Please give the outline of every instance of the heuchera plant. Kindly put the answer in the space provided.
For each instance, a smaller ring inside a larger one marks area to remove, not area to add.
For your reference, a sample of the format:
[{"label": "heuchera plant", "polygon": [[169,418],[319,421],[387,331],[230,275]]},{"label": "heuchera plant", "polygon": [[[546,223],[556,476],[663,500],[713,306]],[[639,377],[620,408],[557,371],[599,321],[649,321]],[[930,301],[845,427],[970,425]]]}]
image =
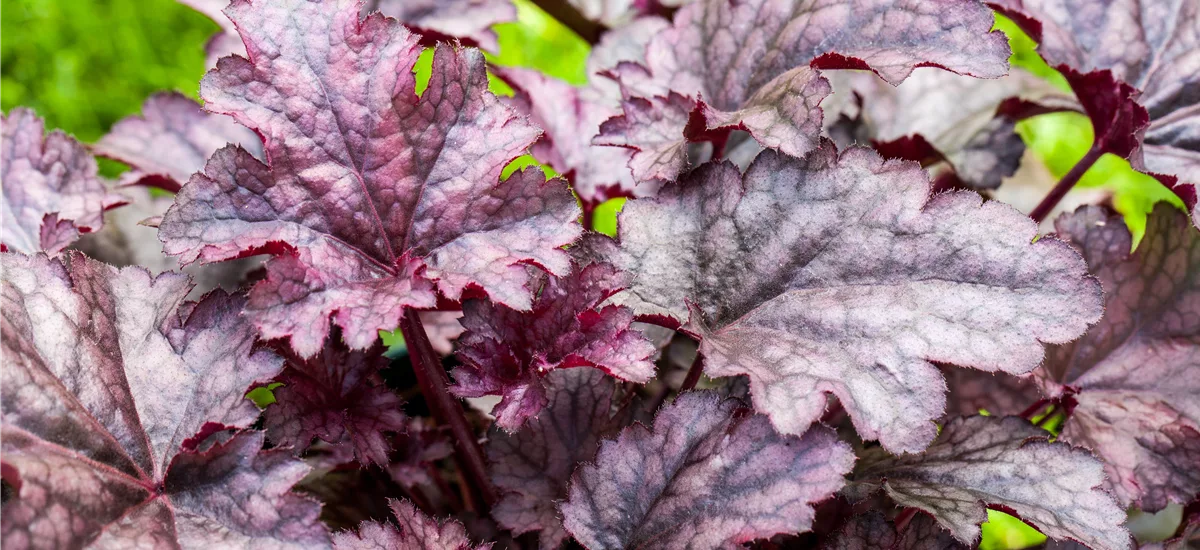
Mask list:
[{"label": "heuchera plant", "polygon": [[[224,30],[207,45],[211,69],[200,83],[201,105],[178,93],[160,93],[94,145],[82,145],[21,107],[3,117],[2,541],[5,548],[764,548],[947,549],[977,545],[990,508],[1017,516],[1061,547],[1194,549],[1200,521],[1200,239],[1191,215],[1164,203],[1153,209],[1140,244],[1109,205],[1088,205],[1038,227],[1096,159],[1111,152],[1164,183],[1194,208],[1200,161],[1200,1],[971,0],[543,0],[535,3],[593,44],[584,86],[573,86],[527,68],[491,66],[481,51],[498,49],[492,25],[517,17],[510,0],[180,0],[213,18]],[[1015,127],[1022,119],[1058,111],[1084,112],[1096,130],[1092,148],[1027,215],[999,199],[1029,157]],[[1072,92],[1008,65],[1009,48],[993,26],[998,11],[1027,31]],[[1183,509],[1174,535],[1137,540],[1125,526],[1128,510],[1152,512]],[[590,231],[597,206],[612,198],[627,199],[615,238]],[[131,165],[118,182],[100,177],[94,154]],[[563,175],[547,179],[540,169],[504,170],[526,153]],[[515,90],[506,98],[489,92],[489,72]],[[413,71],[423,51],[432,55],[426,84]],[[404,343],[386,346],[380,333],[398,329]]]}]

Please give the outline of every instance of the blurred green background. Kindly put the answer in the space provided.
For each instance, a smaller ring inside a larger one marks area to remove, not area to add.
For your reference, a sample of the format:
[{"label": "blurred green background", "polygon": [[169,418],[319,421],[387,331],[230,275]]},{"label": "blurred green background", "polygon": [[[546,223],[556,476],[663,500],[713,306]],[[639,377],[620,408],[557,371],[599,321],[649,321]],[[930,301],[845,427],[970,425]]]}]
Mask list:
[{"label": "blurred green background", "polygon": [[[174,89],[196,98],[199,80],[204,72],[204,44],[219,27],[202,15],[172,0],[4,0],[0,21],[0,105],[6,111],[18,105],[32,107],[47,120],[47,127],[64,129],[86,142],[96,141],[118,119],[139,112],[142,101],[154,91]],[[531,66],[578,85],[585,81],[584,61],[590,47],[526,0],[517,0],[520,21],[499,25],[500,53],[492,58],[497,64]],[[1055,178],[1065,174],[1091,145],[1092,129],[1085,116],[1073,112],[1038,117],[1022,123],[1018,130]],[[1111,190],[1115,207],[1123,213],[1139,237],[1145,215],[1156,201],[1167,200],[1180,204],[1177,198],[1154,180],[1131,170],[1127,162],[1109,155],[1089,171],[1079,186]],[[1042,542],[1045,538],[1012,517],[992,511],[981,546],[985,549],[1020,548]],[[1009,34],[1014,51],[1013,63],[1066,86],[1064,81],[1035,53],[1033,42],[1003,20],[997,26]],[[621,201],[615,201],[597,214],[597,228],[612,233]],[[102,169],[111,176],[122,170],[118,164],[107,162]],[[505,92],[503,83],[493,82],[497,93]]]}]

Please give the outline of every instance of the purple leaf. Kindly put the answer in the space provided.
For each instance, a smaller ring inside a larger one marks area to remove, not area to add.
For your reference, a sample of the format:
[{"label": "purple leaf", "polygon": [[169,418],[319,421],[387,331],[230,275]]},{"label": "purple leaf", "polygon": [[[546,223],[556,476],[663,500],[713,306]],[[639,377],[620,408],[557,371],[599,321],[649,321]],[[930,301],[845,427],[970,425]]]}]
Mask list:
[{"label": "purple leaf", "polygon": [[406,500],[391,500],[391,507],[397,522],[397,526],[381,524],[376,522],[364,522],[359,528],[358,534],[350,531],[334,534],[334,547],[338,550],[486,550],[491,549],[491,543],[476,545],[471,542],[463,525],[455,520],[439,521],[426,515]]},{"label": "purple leaf", "polygon": [[467,330],[460,339],[459,357],[464,364],[452,373],[457,384],[450,390],[461,397],[479,397],[483,395],[502,395],[503,399],[493,410],[498,425],[508,430],[516,430],[529,418],[537,415],[547,402],[544,376],[557,369],[586,366],[596,367],[620,379],[643,384],[654,377],[655,366],[651,358],[658,350],[633,326],[634,314],[630,308],[617,305],[599,306],[626,285],[627,277],[608,263],[578,264],[573,273],[562,278],[546,278],[529,313],[481,300],[464,301],[462,324]]},{"label": "purple leaf", "polygon": [[839,531],[834,542],[827,547],[830,550],[966,550],[968,547],[954,539],[949,532],[941,528],[931,516],[924,514],[917,514],[901,532],[879,512],[873,510],[854,517]]},{"label": "purple leaf", "polygon": [[461,40],[465,45],[476,46],[491,52],[499,52],[499,47],[496,34],[489,28],[496,24],[517,20],[517,11],[511,0],[365,0],[362,15],[377,10],[387,16],[396,18],[428,39],[438,40],[442,39]]},{"label": "purple leaf", "polygon": [[3,235],[0,239],[0,250],[9,250],[31,254],[40,251],[55,255],[79,238],[79,234],[99,230],[103,225],[103,211],[126,203],[125,197],[111,193],[98,175],[96,161],[83,145],[60,130],[45,134],[43,120],[30,109],[16,108],[6,115],[0,116],[3,150],[0,160],[0,178],[3,182]]},{"label": "purple leaf", "polygon": [[593,138],[600,130],[601,123],[620,112],[620,92],[614,83],[601,74],[624,61],[643,61],[646,42],[669,25],[661,18],[646,17],[607,33],[592,51],[588,60],[589,83],[583,87],[576,87],[530,69],[503,67],[494,67],[493,72],[514,88],[516,94],[510,103],[547,131],[533,149],[533,154],[570,180],[576,193],[585,204],[593,205],[615,197],[627,196],[638,197],[651,196],[657,189],[658,183],[654,181],[635,182],[628,165],[632,152],[624,148],[593,145]]},{"label": "purple leaf", "polygon": [[1123,504],[1134,504],[1148,511],[1158,511],[1170,501],[1187,503],[1200,492],[1200,474],[1195,467],[1200,454],[1200,320],[1195,313],[1200,305],[1200,236],[1183,213],[1162,202],[1147,219],[1145,234],[1137,250],[1131,253],[1131,236],[1120,215],[1095,207],[1086,207],[1056,220],[1059,234],[1079,248],[1105,289],[1105,317],[1076,342],[1051,348],[1044,368],[1038,371],[1043,388],[1052,397],[1063,397],[1076,403],[1062,434],[1065,440],[1090,447],[1105,461],[1111,490]]},{"label": "purple leaf", "polygon": [[611,399],[615,388],[614,380],[596,369],[581,368],[552,372],[547,377],[548,403],[544,412],[513,434],[496,428],[489,434],[487,450],[494,484],[505,494],[493,509],[492,514],[502,526],[518,534],[540,530],[539,547],[551,550],[559,547],[568,536],[563,527],[556,503],[567,498],[568,480],[578,464],[593,460],[602,438],[612,436],[627,423],[625,415],[616,414],[612,409]]},{"label": "purple leaf", "polygon": [[[800,157],[817,147],[822,118],[818,103],[831,92],[828,82],[813,69],[870,68],[892,84],[900,84],[916,66],[933,65],[971,76],[995,78],[1006,73],[1008,50],[1003,35],[990,32],[994,16],[986,7],[973,1],[856,0],[829,5],[799,4],[770,0],[707,0],[684,7],[676,14],[672,28],[656,36],[647,49],[648,76],[623,70],[621,80],[630,96],[642,98],[643,102],[625,102],[625,122],[606,126],[602,131],[605,141],[638,150],[632,165],[636,179],[676,175],[684,167],[678,162],[663,164],[662,159],[681,158],[687,141],[707,140],[709,131],[746,130],[764,146]],[[681,100],[671,100],[672,109],[649,119],[641,109],[645,101],[660,102],[673,96],[668,92],[677,93],[693,106],[676,106]]]},{"label": "purple leaf", "polygon": [[2,394],[5,467],[17,471],[19,493],[3,508],[3,542],[6,547],[128,546],[151,537],[169,545],[319,547],[328,544],[327,534],[317,520],[319,505],[287,492],[308,470],[303,464],[277,452],[260,453],[263,435],[250,431],[206,449],[193,435],[250,425],[259,412],[243,395],[252,384],[266,381],[279,372],[282,360],[268,352],[254,350],[254,334],[239,314],[245,299],[216,291],[197,303],[181,303],[191,286],[186,275],[170,273],[154,278],[139,268],[116,269],[68,252],[66,265],[41,255],[31,256],[3,254],[4,281]]},{"label": "purple leaf", "polygon": [[331,316],[351,349],[364,349],[376,340],[378,330],[395,328],[404,307],[432,308],[439,293],[458,301],[468,288],[484,290],[493,300],[521,310],[531,307],[529,263],[560,275],[569,269],[569,257],[559,248],[579,236],[577,204],[560,180],[546,181],[539,170],[529,168],[501,181],[500,170],[536,140],[539,131],[488,94],[483,56],[477,51],[438,45],[428,89],[417,98],[411,69],[421,49],[417,37],[394,20],[375,14],[361,21],[353,1],[238,2],[226,11],[240,28],[253,62],[241,57],[226,57],[202,82],[201,91],[211,111],[228,114],[265,137],[268,167],[240,148],[223,148],[186,184],[163,219],[160,231],[167,253],[180,255],[182,264],[230,259],[264,251],[281,254],[267,264],[267,278],[252,289],[246,313],[264,338],[289,338],[294,349],[306,358],[321,350]]},{"label": "purple leaf", "polygon": [[1110,71],[1105,70],[1082,74],[1065,65],[1058,65],[1058,69],[1074,90],[1093,126],[1095,137],[1095,148],[1125,158],[1130,158],[1139,150],[1141,138],[1149,122],[1149,116],[1145,108],[1137,102],[1140,93],[1128,84],[1116,79]]},{"label": "purple leaf", "polygon": [[1025,148],[1022,138],[1013,131],[1018,118],[997,112],[1005,101],[1014,98],[1029,102],[1047,102],[1060,109],[1074,104],[1074,99],[1044,80],[1024,71],[1014,70],[1010,75],[994,80],[977,79],[933,68],[917,68],[900,86],[893,86],[869,73],[838,72],[829,76],[835,94],[822,104],[827,115],[825,125],[834,123],[839,112],[857,110],[850,99],[856,95],[861,99],[860,123],[864,126],[860,142],[866,144],[865,139],[886,142],[914,135],[924,137],[951,165],[960,178],[976,189],[994,189],[1000,185],[1002,178],[1012,176],[1018,167]]},{"label": "purple leaf", "polygon": [[883,160],[872,150],[852,147],[840,155],[828,141],[803,161],[768,151],[758,156],[743,177],[730,163],[705,165],[652,200],[627,203],[620,219],[621,250],[613,261],[634,276],[628,291],[613,297],[643,315],[665,316],[686,323],[684,330],[700,337],[705,371],[711,376],[749,375],[754,403],[784,433],[801,434],[824,413],[827,392],[839,397],[863,439],[877,439],[892,452],[919,452],[937,435],[932,420],[943,415],[945,382],[930,360],[1019,375],[1035,368],[1043,360],[1043,342],[1066,342],[1079,335],[1102,314],[1099,284],[1085,274],[1086,265],[1070,247],[1053,239],[1034,240],[1037,227],[1026,217],[1002,203],[985,202],[969,191],[931,195],[929,179],[916,163]]},{"label": "purple leaf", "polygon": [[218,149],[230,143],[239,144],[257,157],[261,157],[261,142],[255,134],[227,117],[204,112],[198,103],[176,92],[164,92],[153,95],[143,104],[141,116],[131,116],[120,121],[92,148],[97,154],[129,164],[134,169],[122,176],[122,183],[152,185],[174,192],[195,173],[203,169],[206,160]]},{"label": "purple leaf", "polygon": [[285,384],[273,391],[276,403],[265,409],[265,429],[269,439],[279,445],[292,446],[297,453],[304,451],[315,437],[333,444],[349,444],[354,450],[354,457],[363,465],[377,464],[386,465],[391,447],[384,432],[400,432],[405,429],[407,420],[401,409],[402,403],[399,397],[384,385],[377,371],[389,364],[380,343],[365,351],[350,351],[336,338],[331,338],[322,351],[311,359],[289,358],[286,369],[274,380]]},{"label": "purple leaf", "polygon": [[1040,400],[1042,396],[1033,375],[1013,376],[1002,372],[992,373],[969,369],[948,367],[942,369],[948,388],[946,414],[951,415],[976,415],[985,410],[992,415],[1018,415]]},{"label": "purple leaf", "polygon": [[434,350],[443,355],[450,355],[453,351],[454,343],[465,330],[460,321],[463,312],[455,311],[429,311],[420,313],[420,318],[432,346]]},{"label": "purple leaf", "polygon": [[855,471],[857,483],[881,484],[892,499],[902,506],[918,508],[930,514],[960,541],[969,545],[978,544],[980,537],[980,524],[987,520],[986,507],[1000,509],[1018,516],[1051,538],[1077,540],[1096,550],[1131,549],[1132,538],[1122,526],[1126,514],[1109,493],[1100,488],[1104,482],[1103,464],[1087,451],[1047,440],[1049,434],[1018,417],[971,416],[953,419],[943,427],[936,441],[924,453],[894,457],[878,451],[863,457]]},{"label": "purple leaf", "polygon": [[639,424],[626,428],[616,440],[602,443],[594,464],[581,465],[572,478],[568,499],[561,508],[566,529],[588,548],[705,548],[728,547],[781,533],[808,531],[813,521],[813,505],[841,488],[854,460],[852,451],[827,428],[817,427],[800,437],[777,434],[766,417],[748,412],[737,399],[722,400],[715,392],[685,393],[659,411],[651,430]]},{"label": "purple leaf", "polygon": [[[1196,52],[1200,47],[1200,33],[1196,32],[1195,23],[1200,17],[1200,2],[1193,0],[1154,1],[1120,0],[1098,3],[1087,0],[988,0],[1000,10],[1009,15],[1039,42],[1038,51],[1052,65],[1062,64],[1080,72],[1111,71],[1113,78],[1142,92],[1138,101],[1149,113],[1149,126],[1145,128],[1143,145],[1144,165],[1148,171],[1175,175],[1190,183],[1200,182],[1200,98],[1194,91],[1200,84],[1200,71],[1196,63]],[[1081,88],[1072,83],[1079,97],[1085,101],[1119,103],[1128,96],[1128,91],[1118,86],[1105,90],[1094,87]]]}]

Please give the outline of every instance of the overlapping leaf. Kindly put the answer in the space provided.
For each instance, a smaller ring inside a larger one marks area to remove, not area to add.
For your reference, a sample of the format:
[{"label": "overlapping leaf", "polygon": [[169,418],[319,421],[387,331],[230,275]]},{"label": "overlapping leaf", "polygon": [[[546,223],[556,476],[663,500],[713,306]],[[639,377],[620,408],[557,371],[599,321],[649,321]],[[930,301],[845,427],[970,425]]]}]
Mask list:
[{"label": "overlapping leaf", "polygon": [[460,396],[502,395],[503,399],[493,410],[498,426],[514,431],[529,418],[537,415],[548,401],[544,377],[556,369],[585,366],[596,367],[621,379],[643,383],[654,377],[655,365],[651,359],[657,349],[633,326],[634,314],[630,308],[618,305],[599,306],[626,284],[627,276],[606,263],[580,263],[573,273],[562,278],[547,278],[541,286],[531,312],[523,312],[481,300],[464,301],[462,324],[467,330],[460,339],[459,357],[465,365],[454,370],[455,385],[451,391]]},{"label": "overlapping leaf", "polygon": [[[1038,51],[1052,65],[1061,64],[1080,72],[1109,71],[1115,79],[1141,92],[1140,97],[1133,96],[1149,113],[1149,126],[1144,128],[1143,151],[1145,168],[1151,172],[1175,175],[1190,183],[1200,182],[1200,98],[1194,91],[1200,84],[1200,34],[1195,23],[1200,17],[1200,0],[1143,1],[1125,0],[1097,3],[1086,0],[988,0],[1009,15],[1039,42]],[[1073,82],[1080,99],[1116,103],[1126,100],[1130,92],[1118,86],[1081,88]]]},{"label": "overlapping leaf", "polygon": [[851,518],[837,534],[832,544],[828,545],[829,550],[964,550],[969,547],[957,541],[945,530],[940,527],[930,515],[918,514],[900,531],[878,511],[871,511]]},{"label": "overlapping leaf", "polygon": [[281,253],[267,264],[267,278],[252,289],[246,314],[265,338],[287,338],[302,357],[316,354],[328,332],[328,318],[341,327],[348,346],[362,350],[376,340],[378,330],[395,328],[404,307],[432,307],[439,293],[457,301],[468,288],[480,289],[496,301],[521,310],[531,306],[529,263],[563,275],[570,265],[561,247],[578,237],[578,207],[562,181],[545,181],[539,170],[525,170],[501,181],[500,170],[536,140],[539,131],[488,94],[483,57],[478,51],[438,45],[428,88],[418,99],[411,69],[421,49],[417,37],[394,20],[375,14],[360,21],[357,4],[349,0],[254,2],[239,0],[225,11],[238,25],[252,60],[228,56],[203,80],[201,90],[211,111],[225,113],[265,136],[268,166],[240,148],[222,148],[181,191],[159,228],[167,253],[180,255],[182,263],[231,259],[262,251]]},{"label": "overlapping leaf", "polygon": [[933,65],[977,77],[999,77],[1007,71],[1008,48],[1002,35],[991,32],[993,14],[980,3],[965,1],[856,0],[841,2],[806,3],[772,0],[707,0],[686,6],[676,14],[672,28],[657,35],[647,48],[647,72],[624,64],[618,72],[629,100],[624,105],[625,115],[603,126],[597,143],[629,147],[636,151],[632,165],[636,179],[673,179],[684,167],[686,141],[720,140],[719,133],[735,127],[749,132],[763,145],[799,157],[816,148],[822,122],[821,100],[831,93],[830,85],[815,69],[870,68],[892,84],[900,84],[916,66]]},{"label": "overlapping leaf", "polygon": [[364,16],[375,10],[400,20],[429,39],[457,39],[468,45],[476,46],[492,52],[499,52],[496,34],[490,29],[494,24],[517,20],[517,11],[511,0],[365,0],[363,12]]},{"label": "overlapping leaf", "polygon": [[1151,512],[1162,508],[1169,501],[1187,503],[1200,493],[1200,474],[1195,467],[1200,457],[1200,314],[1200,236],[1183,213],[1162,202],[1147,219],[1145,234],[1137,250],[1131,253],[1131,236],[1120,216],[1099,207],[1086,207],[1056,221],[1059,233],[1083,251],[1091,270],[1105,288],[1105,317],[1078,341],[1050,349],[1045,367],[1038,371],[1044,391],[1053,398],[1073,394],[1074,409],[1061,435],[1067,441],[1092,448],[1106,463],[1110,488],[1123,504],[1136,504]]},{"label": "overlapping leaf", "polygon": [[930,360],[1019,375],[1034,369],[1043,359],[1043,342],[1066,342],[1078,336],[1101,315],[1100,290],[1077,253],[1061,242],[1047,238],[1031,244],[1037,230],[1029,219],[1004,204],[982,202],[970,191],[929,196],[930,180],[915,162],[885,161],[869,149],[851,148],[840,155],[828,141],[803,161],[769,151],[759,155],[743,177],[731,163],[705,165],[665,191],[654,201],[633,201],[622,212],[616,264],[634,274],[628,291],[616,297],[644,315],[665,315],[687,324],[685,330],[700,336],[705,372],[712,376],[749,375],[754,404],[784,433],[801,434],[824,412],[827,392],[838,396],[864,439],[877,439],[892,452],[923,450],[936,433],[932,420],[943,414],[945,382]]},{"label": "overlapping leaf", "polygon": [[556,505],[567,497],[568,481],[578,464],[592,460],[603,438],[612,436],[627,423],[628,415],[621,415],[612,410],[611,398],[615,389],[614,379],[595,369],[581,368],[552,372],[547,377],[548,402],[545,411],[516,432],[493,429],[489,436],[487,449],[493,482],[504,494],[491,513],[502,526],[518,534],[538,530],[540,547],[549,550],[559,547],[568,536],[563,527]]},{"label": "overlapping leaf", "polygon": [[66,265],[45,257],[3,254],[3,380],[4,477],[17,491],[2,509],[4,546],[46,548],[148,544],[202,546],[258,546],[309,548],[328,546],[327,534],[317,521],[319,505],[288,492],[308,468],[282,452],[262,452],[262,434],[251,432],[205,442],[214,429],[241,428],[255,421],[259,411],[243,396],[251,384],[268,380],[279,371],[282,361],[271,353],[253,350],[254,334],[239,314],[245,299],[216,292],[197,303],[182,303],[191,285],[184,274],[165,274],[155,278],[139,268],[115,269],[71,252]]},{"label": "overlapping leaf", "polygon": [[391,508],[398,525],[383,524],[376,522],[364,522],[359,528],[358,533],[349,532],[334,534],[334,547],[338,550],[372,550],[376,549],[433,550],[486,550],[492,547],[491,543],[476,545],[471,542],[466,530],[461,523],[453,520],[440,521],[425,514],[407,500],[391,500]]},{"label": "overlapping leaf", "polygon": [[737,399],[723,399],[714,392],[686,393],[659,411],[650,430],[638,423],[624,430],[616,440],[602,443],[594,464],[581,465],[572,478],[568,499],[561,508],[566,529],[587,548],[709,548],[728,547],[777,534],[807,531],[813,522],[813,505],[843,486],[843,476],[854,462],[853,452],[827,428],[817,426],[800,437],[778,434],[764,416],[752,414]]},{"label": "overlapping leaf", "polygon": [[270,440],[276,444],[290,446],[297,452],[305,450],[315,437],[332,444],[347,444],[353,448],[355,457],[362,464],[387,464],[391,446],[385,433],[404,431],[407,420],[401,409],[402,403],[399,397],[383,384],[377,371],[389,363],[383,355],[384,348],[380,342],[366,351],[351,351],[336,339],[332,339],[318,355],[306,360],[296,357],[290,358],[284,371],[276,380],[284,385],[274,390],[275,403],[265,409],[265,429]]},{"label": "overlapping leaf", "polygon": [[55,255],[78,239],[80,234],[98,230],[103,226],[103,211],[127,202],[124,197],[111,193],[98,175],[96,161],[81,143],[59,130],[45,134],[43,120],[29,109],[18,108],[0,117],[0,131],[2,135],[2,153],[0,157],[0,179],[3,183],[2,208],[3,234],[0,238],[0,250],[10,250],[31,254],[40,251]]},{"label": "overlapping leaf", "polygon": [[889,496],[899,504],[928,512],[962,542],[971,546],[980,540],[980,523],[987,521],[986,507],[996,507],[1013,513],[1051,538],[1077,540],[1096,550],[1131,548],[1132,539],[1122,525],[1125,519],[1124,511],[1102,487],[1104,480],[1103,464],[1087,451],[1061,443],[1048,443],[1047,433],[1018,417],[971,416],[953,419],[945,425],[934,444],[921,454],[892,457],[880,452],[864,456],[856,469],[855,478],[860,483],[882,485]]},{"label": "overlapping leaf", "polygon": [[661,18],[645,17],[607,33],[591,52],[588,61],[589,83],[583,87],[576,87],[533,70],[508,67],[493,68],[494,72],[512,86],[517,93],[510,103],[530,117],[547,132],[533,148],[534,156],[548,164],[571,181],[573,189],[584,203],[590,205],[618,196],[649,196],[655,192],[659,183],[653,181],[635,182],[628,166],[632,153],[629,149],[592,145],[592,139],[599,131],[602,122],[620,113],[620,93],[615,84],[601,73],[624,61],[643,61],[646,44],[654,35],[667,27],[668,23]]},{"label": "overlapping leaf", "polygon": [[94,145],[93,150],[98,154],[129,164],[133,169],[122,176],[122,183],[156,186],[174,192],[195,173],[203,168],[207,160],[216,150],[229,144],[239,145],[257,157],[261,157],[261,142],[252,131],[235,123],[231,118],[204,112],[199,104],[177,92],[165,92],[152,95],[142,106],[142,116],[131,116],[120,121]]}]

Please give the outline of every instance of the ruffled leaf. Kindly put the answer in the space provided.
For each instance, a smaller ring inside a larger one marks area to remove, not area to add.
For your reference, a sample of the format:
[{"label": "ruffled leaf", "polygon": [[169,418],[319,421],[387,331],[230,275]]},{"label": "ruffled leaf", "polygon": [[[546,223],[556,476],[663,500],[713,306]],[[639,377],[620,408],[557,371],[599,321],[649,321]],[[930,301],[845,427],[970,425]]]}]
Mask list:
[{"label": "ruffled leaf", "polygon": [[126,203],[125,197],[111,193],[98,175],[96,161],[83,145],[58,129],[45,135],[43,120],[30,109],[16,108],[6,115],[0,115],[3,149],[0,158],[0,179],[3,183],[2,207],[3,211],[3,235],[0,239],[0,249],[32,254],[41,250],[54,256],[79,238],[80,234],[99,230],[103,225],[103,211]]},{"label": "ruffled leaf", "polygon": [[354,450],[354,456],[362,464],[387,464],[391,446],[384,432],[401,432],[406,428],[407,420],[401,409],[402,403],[399,397],[383,384],[378,371],[389,364],[381,343],[365,351],[350,351],[334,337],[319,354],[307,360],[291,356],[283,373],[274,380],[284,385],[274,390],[275,403],[265,409],[265,428],[268,438],[278,445],[290,446],[298,453],[305,450],[315,437],[333,444],[349,444]]},{"label": "ruffled leaf", "polygon": [[1062,397],[1074,407],[1061,435],[1065,440],[1091,448],[1105,461],[1111,490],[1123,504],[1136,504],[1149,511],[1159,510],[1170,501],[1188,503],[1200,492],[1200,472],[1194,467],[1200,459],[1200,315],[1200,236],[1184,214],[1161,202],[1147,219],[1145,234],[1137,250],[1131,253],[1131,236],[1120,215],[1095,207],[1086,207],[1056,220],[1059,234],[1079,248],[1105,289],[1105,317],[1078,341],[1050,348],[1045,367],[1037,372],[1049,397]]},{"label": "ruffled leaf", "polygon": [[265,137],[269,167],[238,147],[221,149],[181,191],[159,227],[167,253],[180,255],[182,263],[231,259],[262,251],[283,254],[267,263],[267,279],[253,288],[246,313],[264,338],[288,338],[298,354],[308,357],[321,350],[331,316],[352,349],[364,349],[376,340],[378,331],[395,329],[404,307],[433,307],[439,293],[459,301],[468,287],[485,291],[493,300],[521,310],[531,306],[529,263],[560,275],[569,269],[569,259],[559,248],[579,236],[578,207],[561,180],[546,181],[538,169],[525,170],[500,181],[501,169],[536,140],[539,131],[488,94],[483,56],[477,51],[439,45],[435,51],[429,88],[418,99],[411,70],[421,50],[418,38],[393,19],[376,14],[360,21],[356,3],[348,0],[257,2],[238,0],[225,11],[241,28],[251,59],[227,56],[201,83],[208,110],[228,114]]},{"label": "ruffled leaf", "polygon": [[674,108],[650,119],[638,110],[642,102],[626,102],[624,123],[609,125],[601,131],[605,142],[637,150],[632,165],[636,179],[673,178],[686,165],[677,161],[664,165],[663,158],[683,159],[686,142],[712,140],[712,131],[746,130],[764,146],[798,157],[816,148],[823,117],[818,103],[830,93],[830,85],[815,69],[872,69],[893,85],[901,83],[916,66],[932,65],[972,76],[996,78],[1007,72],[1008,49],[1003,35],[990,32],[994,16],[984,5],[971,1],[858,0],[819,5],[765,0],[742,1],[707,0],[684,7],[676,14],[672,28],[657,35],[647,48],[647,77],[625,71],[620,78],[629,96],[653,103],[679,94],[696,107]]},{"label": "ruffled leaf", "polygon": [[491,543],[476,545],[472,543],[464,526],[459,522],[452,520],[439,521],[426,515],[407,500],[391,500],[391,507],[397,525],[383,524],[376,522],[364,522],[359,528],[358,532],[342,532],[334,535],[334,547],[338,550],[375,550],[379,549],[402,550],[487,550],[493,547]]},{"label": "ruffled leaf", "polygon": [[634,314],[630,308],[617,305],[599,306],[625,285],[627,277],[612,266],[604,263],[578,265],[573,273],[562,278],[548,278],[542,286],[530,312],[523,312],[482,300],[464,301],[462,324],[467,330],[460,339],[458,356],[465,365],[454,370],[455,385],[451,391],[460,396],[502,395],[503,399],[493,410],[498,426],[513,431],[542,410],[548,400],[544,379],[546,374],[557,369],[586,366],[598,368],[621,379],[643,384],[654,377],[655,365],[651,359],[658,350],[633,326]]},{"label": "ruffled leaf", "polygon": [[827,428],[817,427],[800,437],[778,434],[764,416],[752,414],[736,399],[723,399],[714,392],[686,393],[658,412],[651,430],[639,424],[626,428],[616,440],[602,443],[594,464],[581,465],[572,478],[568,499],[561,508],[566,529],[587,548],[703,548],[734,547],[756,539],[809,530],[814,517],[813,504],[831,495],[845,483],[842,477],[853,465],[853,452]]},{"label": "ruffled leaf", "polygon": [[979,543],[981,522],[987,521],[986,507],[993,507],[1016,515],[1051,538],[1080,541],[1096,550],[1131,548],[1132,539],[1123,526],[1125,512],[1102,487],[1104,480],[1103,464],[1087,451],[1061,443],[1048,443],[1047,433],[1018,417],[973,416],[956,418],[945,425],[935,442],[924,453],[892,457],[880,452],[864,456],[854,476],[861,483],[882,485],[889,496],[899,504],[920,509],[930,514],[960,541],[969,545]]},{"label": "ruffled leaf", "polygon": [[459,40],[466,45],[476,46],[491,52],[499,52],[496,33],[491,30],[492,25],[517,20],[517,11],[511,0],[364,0],[363,15],[377,10],[387,16],[396,18],[428,39],[436,40],[443,39]]},{"label": "ruffled leaf", "polygon": [[1086,274],[1084,261],[1069,246],[1053,239],[1034,240],[1036,226],[1019,212],[966,191],[931,196],[929,179],[916,163],[883,160],[873,151],[853,147],[840,155],[828,142],[803,161],[768,151],[760,155],[743,175],[730,163],[705,165],[653,200],[627,203],[620,219],[621,248],[614,263],[634,275],[628,291],[614,298],[632,306],[638,314],[673,317],[700,338],[705,370],[710,376],[749,375],[754,404],[784,433],[801,434],[824,413],[827,392],[839,397],[863,439],[877,439],[892,452],[920,452],[937,434],[932,421],[943,413],[945,384],[933,361],[1017,374],[1032,370],[1043,360],[1043,342],[1068,342],[1102,314],[1099,284]]},{"label": "ruffled leaf", "polygon": [[3,254],[3,341],[5,364],[2,374],[5,479],[18,488],[17,496],[3,507],[3,542],[6,547],[130,546],[155,540],[170,545],[315,548],[328,545],[328,536],[317,520],[320,506],[288,492],[309,470],[304,464],[278,452],[261,453],[262,434],[242,433],[228,440],[207,438],[216,429],[242,428],[254,422],[259,412],[243,395],[252,384],[266,381],[279,372],[282,361],[270,352],[254,350],[254,334],[239,314],[245,299],[216,292],[197,303],[181,303],[191,286],[185,274],[165,274],[155,278],[137,267],[118,270],[71,252],[66,265],[42,256]]}]

